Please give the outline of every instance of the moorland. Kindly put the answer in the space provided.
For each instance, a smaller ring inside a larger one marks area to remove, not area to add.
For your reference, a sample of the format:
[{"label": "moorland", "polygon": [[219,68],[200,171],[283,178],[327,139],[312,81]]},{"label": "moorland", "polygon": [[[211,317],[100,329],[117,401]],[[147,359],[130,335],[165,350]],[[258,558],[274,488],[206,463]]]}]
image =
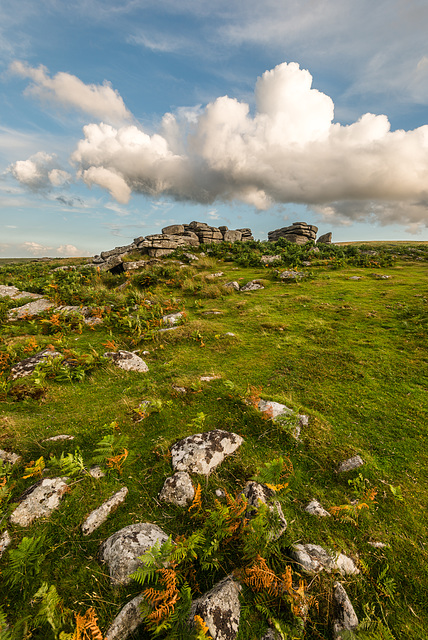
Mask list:
[{"label": "moorland", "polygon": [[[92,268],[85,259],[1,262],[0,284],[42,295],[56,305],[42,314],[10,321],[10,311],[30,300],[1,297],[0,390],[0,449],[20,455],[15,465],[4,461],[0,469],[0,535],[7,530],[11,541],[0,560],[0,639],[101,638],[123,605],[143,590],[137,579],[125,586],[114,586],[98,556],[100,544],[120,528],[136,522],[156,523],[184,550],[176,570],[178,602],[141,626],[135,638],[208,638],[203,628],[190,631],[186,624],[186,596],[197,597],[231,572],[243,583],[239,640],[261,639],[270,625],[287,638],[332,639],[332,584],[338,577],[324,572],[308,577],[292,562],[290,550],[296,543],[314,543],[352,557],[360,574],[341,578],[360,621],[356,638],[421,640],[428,629],[428,474],[427,388],[428,384],[428,244],[378,243],[321,246],[316,253],[312,243],[302,246],[280,241],[206,245],[193,251],[197,260],[180,251],[160,260],[149,260],[141,270],[115,275]],[[245,443],[207,477],[193,477],[198,499],[188,509],[168,504],[157,499],[166,477],[172,475],[170,448],[179,438],[218,428],[241,435]],[[287,530],[275,541],[261,520],[259,529],[244,520],[240,502],[244,483],[252,479],[271,483],[288,522]],[[27,490],[43,477],[68,476],[68,488],[57,510],[25,527],[11,523],[10,517]],[[89,513],[124,485],[128,490],[127,500],[90,536],[83,535],[81,525]],[[293,583],[287,592],[245,582],[245,571],[261,558],[274,576],[282,576],[288,566]],[[275,401],[309,417],[297,440],[288,421],[276,421],[258,410],[259,399]],[[123,371],[102,354],[121,350],[138,353],[148,365],[148,373]],[[61,355],[38,365],[31,375],[12,380],[13,366],[46,348]],[[338,474],[339,463],[357,454],[365,463],[356,470]],[[316,498],[331,515],[320,518],[305,512],[305,506]],[[262,287],[246,293],[225,285],[233,280],[241,286],[255,279]],[[181,311],[180,323],[165,332],[162,317]],[[86,325],[78,308],[88,307],[98,322]],[[164,587],[155,571],[145,584],[161,592]],[[95,479],[86,470],[98,463],[106,475]],[[88,610],[97,622],[77,629]],[[68,313],[56,311],[60,305],[73,305],[77,311]],[[298,277],[280,278],[284,270],[296,270]],[[262,255],[280,256],[270,264],[262,263]],[[65,433],[73,440],[46,440]]]}]

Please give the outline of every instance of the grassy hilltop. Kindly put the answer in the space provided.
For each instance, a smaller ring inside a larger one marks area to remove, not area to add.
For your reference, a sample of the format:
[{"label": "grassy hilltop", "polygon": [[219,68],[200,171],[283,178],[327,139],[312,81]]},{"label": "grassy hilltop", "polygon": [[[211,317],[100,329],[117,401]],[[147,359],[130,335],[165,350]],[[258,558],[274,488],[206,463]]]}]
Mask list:
[{"label": "grassy hilltop", "polygon": [[[261,556],[278,577],[291,566],[294,590],[280,594],[244,583],[239,640],[261,639],[269,624],[283,630],[283,638],[332,639],[331,590],[337,576],[322,574],[308,578],[290,561],[290,547],[297,542],[318,544],[353,558],[361,574],[341,579],[362,624],[358,638],[421,640],[428,629],[428,472],[427,388],[428,384],[428,244],[380,243],[371,245],[323,246],[319,253],[281,241],[208,245],[192,252],[200,258],[192,262],[180,252],[133,273],[114,275],[88,268],[53,271],[57,266],[83,265],[84,259],[0,264],[0,283],[43,295],[58,305],[87,305],[102,322],[88,327],[78,314],[62,315],[54,310],[8,323],[8,310],[29,300],[0,299],[0,449],[20,454],[21,462],[0,467],[0,535],[7,529],[13,541],[0,559],[0,639],[77,639],[76,620],[93,606],[103,634],[124,604],[143,590],[136,580],[127,587],[111,587],[106,567],[96,559],[100,544],[118,529],[134,522],[154,522],[176,541],[202,530],[207,538],[194,558],[177,569],[178,582],[196,598],[233,570],[238,578]],[[245,443],[207,478],[192,477],[195,487],[200,483],[200,498],[189,510],[162,503],[157,498],[166,477],[172,475],[169,447],[180,438],[218,428],[242,435]],[[260,532],[259,548],[239,509],[241,490],[250,478],[266,479],[270,473],[289,526],[276,543]],[[70,489],[51,516],[25,529],[7,522],[22,493],[41,477],[69,476]],[[310,419],[296,441],[288,424],[276,423],[256,409],[259,398],[280,402]],[[124,485],[130,490],[126,500],[95,533],[85,537],[79,528],[88,514]],[[11,382],[10,369],[23,358],[52,347],[64,357],[38,367],[31,376]],[[149,373],[126,372],[113,366],[102,354],[121,349],[138,352],[148,365]],[[159,632],[158,638],[207,638],[202,629],[192,635],[173,620],[171,628]],[[358,453],[366,464],[346,474],[335,473],[340,462]],[[160,333],[163,315],[185,311],[178,328]],[[242,285],[256,278],[265,288],[245,293],[223,286],[232,280]],[[303,511],[313,498],[334,515],[320,519]],[[279,273],[292,268],[306,275],[295,281],[280,280]],[[107,473],[95,480],[85,470],[98,462]],[[142,628],[135,638],[153,638],[153,621]],[[61,434],[73,435],[75,440],[46,442],[46,438]],[[281,255],[272,265],[263,265],[262,254]],[[228,493],[227,503],[214,495],[218,487]],[[226,521],[208,517],[228,509]],[[307,604],[309,608],[304,626],[299,621]],[[87,638],[102,637],[87,629]]]}]

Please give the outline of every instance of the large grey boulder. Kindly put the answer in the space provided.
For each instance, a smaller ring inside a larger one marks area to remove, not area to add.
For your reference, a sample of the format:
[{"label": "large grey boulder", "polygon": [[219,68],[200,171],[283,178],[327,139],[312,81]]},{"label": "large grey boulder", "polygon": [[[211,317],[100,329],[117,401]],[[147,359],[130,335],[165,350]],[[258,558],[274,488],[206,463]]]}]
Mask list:
[{"label": "large grey boulder", "polygon": [[291,242],[301,245],[305,244],[310,241],[315,241],[318,229],[315,225],[310,225],[305,222],[294,222],[292,225],[268,232],[268,238],[269,242],[275,242],[282,237]]},{"label": "large grey boulder", "polygon": [[320,236],[317,240],[317,244],[330,244],[332,240],[332,235],[331,231]]},{"label": "large grey boulder", "polygon": [[12,380],[18,379],[32,374],[39,363],[50,360],[57,358],[62,357],[62,354],[56,351],[47,349],[40,352],[21,361],[12,367],[11,373]]},{"label": "large grey boulder", "polygon": [[224,242],[228,242],[233,243],[239,241],[241,241],[242,237],[242,233],[240,231],[236,230],[228,230],[224,233],[223,238]]},{"label": "large grey boulder", "polygon": [[148,372],[149,369],[146,363],[138,356],[134,353],[122,350],[115,352],[107,352],[102,355],[112,361],[114,365],[126,371],[134,371],[144,373]]},{"label": "large grey boulder", "polygon": [[269,539],[277,539],[283,534],[287,527],[287,522],[283,513],[281,505],[278,501],[272,501],[272,497],[276,494],[274,491],[265,485],[252,481],[248,481],[245,486],[243,492],[248,501],[248,507],[246,513],[246,517],[250,519],[256,515],[261,504],[268,506],[271,513],[275,515],[278,521],[278,527],[270,532]]},{"label": "large grey boulder", "polygon": [[195,616],[199,616],[207,626],[209,631],[209,635],[215,640],[235,640],[239,630],[240,614],[240,610],[239,593],[241,588],[229,575],[200,598],[192,603],[189,619],[189,623],[193,625],[195,620]]},{"label": "large grey boulder", "polygon": [[105,640],[125,640],[141,625],[144,620],[144,617],[141,611],[141,607],[143,602],[143,595],[139,595],[125,605],[116,617],[107,631],[105,636]]},{"label": "large grey boulder", "polygon": [[64,494],[68,491],[67,478],[59,478],[45,479],[35,485],[13,512],[10,517],[10,522],[21,526],[26,527],[32,524],[34,520],[43,517],[47,517],[51,514],[53,510],[57,509]]},{"label": "large grey boulder", "polygon": [[336,570],[343,575],[351,575],[358,574],[359,570],[355,565],[352,559],[345,555],[340,553],[332,555],[319,545],[309,544],[295,544],[290,553],[291,556],[300,567],[301,570],[309,574],[315,574],[324,571],[330,573]]},{"label": "large grey boulder", "polygon": [[91,512],[84,522],[81,527],[83,535],[89,535],[103,524],[107,519],[111,512],[124,502],[128,493],[128,489],[124,487],[118,491],[108,500],[99,507]]},{"label": "large grey boulder", "polygon": [[185,471],[205,475],[209,475],[212,470],[222,463],[225,458],[235,452],[243,442],[243,438],[236,434],[217,429],[209,432],[195,434],[179,441],[172,446],[171,450],[172,460],[172,464],[174,471]]},{"label": "large grey boulder", "polygon": [[54,307],[55,304],[44,298],[39,298],[20,307],[15,308],[11,309],[8,313],[8,320],[13,321],[18,320],[38,315]]},{"label": "large grey boulder", "polygon": [[347,594],[344,588],[339,582],[334,582],[333,600],[334,610],[333,633],[334,640],[344,640],[354,636],[357,637],[353,633],[357,628],[359,623],[358,618]]},{"label": "large grey boulder", "polygon": [[182,507],[186,506],[192,502],[195,494],[195,490],[190,477],[188,473],[183,471],[179,471],[172,476],[166,479],[166,480],[159,495],[160,500]]},{"label": "large grey boulder", "polygon": [[112,535],[102,544],[99,554],[100,560],[108,565],[110,577],[113,584],[127,584],[131,581],[130,576],[142,563],[139,557],[148,551],[156,544],[162,545],[168,538],[167,534],[157,525],[149,523],[137,523],[125,527]]}]

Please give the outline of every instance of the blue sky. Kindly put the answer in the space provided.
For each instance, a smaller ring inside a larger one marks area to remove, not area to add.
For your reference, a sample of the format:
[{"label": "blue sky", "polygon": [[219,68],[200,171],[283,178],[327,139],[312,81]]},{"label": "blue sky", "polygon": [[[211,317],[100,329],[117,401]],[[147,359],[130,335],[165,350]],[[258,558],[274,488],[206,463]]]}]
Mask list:
[{"label": "blue sky", "polygon": [[256,237],[264,240],[270,230],[301,220],[318,225],[320,234],[331,230],[335,241],[368,240],[428,240],[428,3],[424,0],[271,0],[180,0],[20,0],[2,0],[0,14],[0,256],[89,255],[132,241],[133,237],[155,233],[168,224],[198,220],[231,228],[251,227]]}]

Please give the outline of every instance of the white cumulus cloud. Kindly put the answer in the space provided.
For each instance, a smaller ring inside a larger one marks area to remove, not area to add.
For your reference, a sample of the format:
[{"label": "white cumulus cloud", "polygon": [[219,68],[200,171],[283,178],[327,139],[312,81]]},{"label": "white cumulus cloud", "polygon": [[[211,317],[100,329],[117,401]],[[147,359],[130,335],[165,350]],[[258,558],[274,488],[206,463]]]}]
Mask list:
[{"label": "white cumulus cloud", "polygon": [[132,121],[132,116],[126,107],[120,94],[112,88],[109,82],[105,81],[102,85],[86,84],[74,75],[64,72],[57,73],[53,77],[49,76],[47,68],[41,65],[36,68],[20,61],[14,61],[9,68],[12,72],[24,78],[28,78],[32,81],[25,91],[26,94],[61,105],[63,107],[76,109],[96,118],[117,125]]},{"label": "white cumulus cloud", "polygon": [[[263,74],[257,81],[255,89],[255,111],[251,113],[249,104],[227,96],[221,97],[194,113],[192,119],[165,113],[159,133],[149,135],[134,125],[117,128],[101,123],[87,125],[72,157],[78,168],[78,175],[89,185],[97,185],[108,190],[118,202],[126,203],[133,192],[204,203],[237,200],[251,204],[262,211],[277,203],[301,203],[320,207],[320,213],[346,219],[378,219],[381,223],[398,222],[405,224],[427,221],[428,176],[428,125],[409,131],[391,131],[387,116],[368,113],[352,124],[344,126],[334,122],[334,106],[330,97],[312,87],[312,75],[295,63],[283,63]],[[349,205],[362,202],[372,206]]]},{"label": "white cumulus cloud", "polygon": [[53,187],[61,186],[68,182],[71,177],[69,173],[59,168],[57,159],[54,154],[48,154],[44,152],[38,152],[26,160],[21,160],[17,161],[10,166],[9,170],[15,179],[24,186],[34,191],[47,190]]}]

